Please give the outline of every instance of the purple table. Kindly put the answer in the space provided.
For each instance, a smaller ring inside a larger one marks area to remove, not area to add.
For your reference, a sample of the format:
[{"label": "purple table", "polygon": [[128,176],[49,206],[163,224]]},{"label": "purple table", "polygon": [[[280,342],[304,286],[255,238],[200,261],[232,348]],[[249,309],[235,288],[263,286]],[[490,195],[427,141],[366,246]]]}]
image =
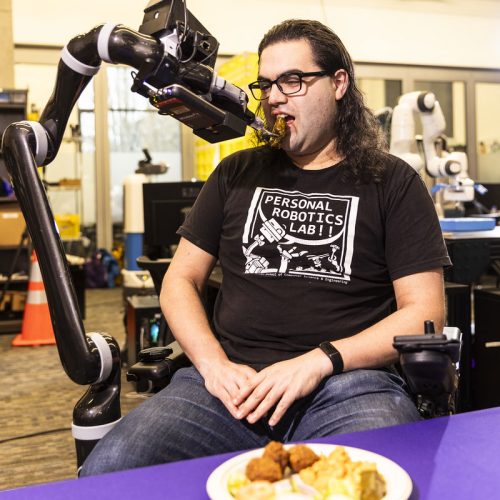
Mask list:
[{"label": "purple table", "polygon": [[[485,499],[500,498],[500,407],[416,423],[357,433],[334,436],[313,441],[358,447],[381,454],[400,464],[412,476],[414,487],[411,499]],[[236,453],[234,453],[181,462],[103,475],[97,477],[66,481],[0,492],[0,500],[14,499],[79,500],[116,499],[167,499],[206,500],[205,483],[212,470]]]}]

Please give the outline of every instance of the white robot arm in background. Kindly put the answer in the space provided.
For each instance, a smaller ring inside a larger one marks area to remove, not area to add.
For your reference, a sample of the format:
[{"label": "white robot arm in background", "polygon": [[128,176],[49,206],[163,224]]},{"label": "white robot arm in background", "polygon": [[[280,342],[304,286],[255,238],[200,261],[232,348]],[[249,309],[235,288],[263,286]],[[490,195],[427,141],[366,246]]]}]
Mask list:
[{"label": "white robot arm in background", "polygon": [[[397,106],[392,110],[390,152],[406,161],[418,172],[424,167],[428,174],[434,178],[448,177],[448,184],[437,184],[436,188],[444,188],[443,197],[444,201],[456,201],[461,202],[474,200],[474,181],[468,177],[468,165],[466,153],[460,152],[448,152],[444,150],[439,153],[436,147],[436,142],[443,137],[446,124],[442,110],[434,94],[430,92],[415,91],[401,96]],[[415,114],[419,115],[422,125],[424,160],[418,152],[415,131]]]}]

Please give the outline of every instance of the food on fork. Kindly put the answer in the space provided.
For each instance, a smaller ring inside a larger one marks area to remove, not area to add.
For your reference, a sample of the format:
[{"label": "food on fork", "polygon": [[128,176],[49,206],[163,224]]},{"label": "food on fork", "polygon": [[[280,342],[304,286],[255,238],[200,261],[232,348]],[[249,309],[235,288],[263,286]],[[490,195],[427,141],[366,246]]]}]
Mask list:
[{"label": "food on fork", "polygon": [[273,126],[272,133],[273,134],[269,139],[269,143],[271,147],[276,148],[281,147],[282,140],[284,139],[286,132],[286,124],[285,115],[278,115]]}]

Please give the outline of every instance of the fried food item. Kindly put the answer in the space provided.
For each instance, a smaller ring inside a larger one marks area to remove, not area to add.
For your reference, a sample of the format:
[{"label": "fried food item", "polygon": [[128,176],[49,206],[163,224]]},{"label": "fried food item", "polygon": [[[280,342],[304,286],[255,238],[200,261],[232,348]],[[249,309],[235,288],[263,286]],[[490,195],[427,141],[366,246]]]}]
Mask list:
[{"label": "fried food item", "polygon": [[271,441],[264,449],[263,457],[267,457],[280,465],[283,472],[289,464],[289,453],[284,447],[282,443],[275,441]]},{"label": "fried food item", "polygon": [[355,481],[358,485],[358,489],[361,493],[360,496],[362,500],[381,500],[386,494],[386,484],[384,479],[378,472],[375,464],[366,462],[356,462],[357,466],[354,473]]},{"label": "fried food item", "polygon": [[381,500],[386,493],[386,484],[384,479],[377,470],[376,465],[370,462],[363,461],[353,462],[343,447],[338,447],[327,457],[323,456],[311,466],[300,471],[299,475],[303,482],[311,486],[324,496],[333,495],[340,495],[355,500]]},{"label": "fried food item", "polygon": [[279,148],[285,136],[286,132],[286,121],[284,115],[279,115],[276,119],[272,131],[272,133],[277,135],[269,137],[269,143],[271,147],[275,148]]},{"label": "fried food item", "polygon": [[294,472],[298,472],[305,468],[310,466],[319,460],[319,458],[310,448],[305,445],[297,445],[289,448],[289,459],[291,468]]},{"label": "fried food item", "polygon": [[267,481],[258,480],[251,483],[240,488],[237,492],[235,496],[236,500],[274,500],[276,497],[275,490],[271,483]]},{"label": "fried food item", "polygon": [[303,498],[345,498],[351,500],[382,500],[387,492],[386,480],[378,471],[375,463],[364,461],[352,461],[344,447],[338,446],[327,456],[322,454],[318,456],[308,445],[297,445],[285,448],[280,442],[272,441],[264,448],[263,456],[249,460],[244,474],[240,471],[228,481],[228,491],[238,500],[273,500],[299,494]]},{"label": "fried food item", "polygon": [[280,464],[267,457],[258,457],[260,458],[255,458],[249,461],[246,467],[246,475],[250,481],[263,480],[273,482],[283,479],[283,471]]}]

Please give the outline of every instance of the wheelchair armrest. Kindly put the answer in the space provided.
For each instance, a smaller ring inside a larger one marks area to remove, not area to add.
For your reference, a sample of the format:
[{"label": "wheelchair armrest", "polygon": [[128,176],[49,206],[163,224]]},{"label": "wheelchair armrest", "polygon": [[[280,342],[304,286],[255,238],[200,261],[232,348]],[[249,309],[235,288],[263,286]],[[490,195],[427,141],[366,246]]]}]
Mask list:
[{"label": "wheelchair armrest", "polygon": [[140,351],[138,355],[138,362],[131,367],[127,372],[127,380],[136,383],[138,391],[150,390],[157,391],[166,386],[175,372],[180,368],[190,364],[189,360],[178,343],[175,341],[166,346],[160,347],[154,347]]},{"label": "wheelchair armrest", "polygon": [[425,417],[450,414],[455,412],[455,396],[457,391],[459,378],[458,365],[461,347],[461,332],[456,328],[447,328],[443,335],[435,334],[430,334],[410,336],[395,336],[393,346],[399,351],[401,369],[411,391],[415,397],[420,411]]}]

